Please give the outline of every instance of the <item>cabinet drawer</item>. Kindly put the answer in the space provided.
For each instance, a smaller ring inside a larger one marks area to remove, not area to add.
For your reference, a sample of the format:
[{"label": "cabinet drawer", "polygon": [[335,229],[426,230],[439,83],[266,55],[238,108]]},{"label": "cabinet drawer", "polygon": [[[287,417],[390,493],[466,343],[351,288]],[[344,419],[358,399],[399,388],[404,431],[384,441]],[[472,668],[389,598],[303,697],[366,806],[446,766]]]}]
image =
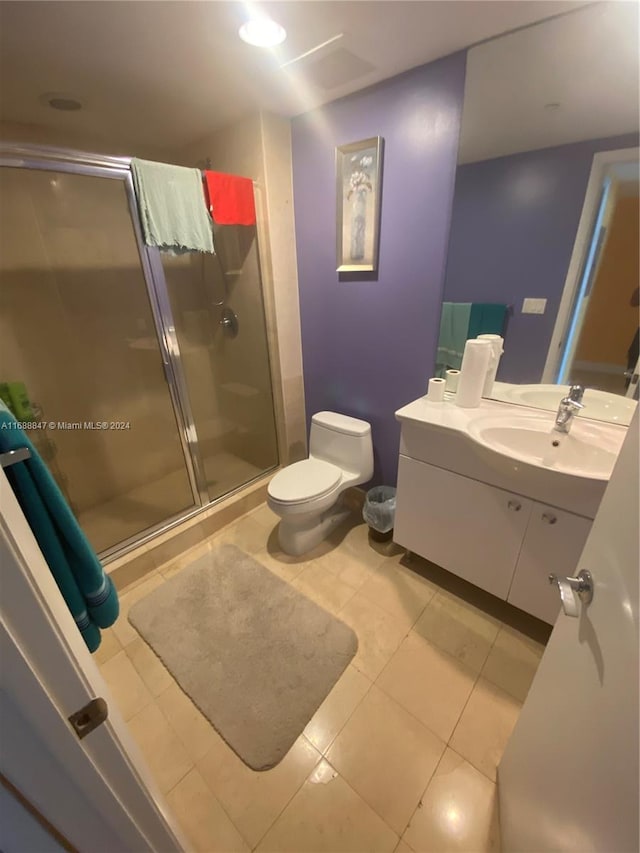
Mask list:
[{"label": "cabinet drawer", "polygon": [[502,599],[506,599],[533,502],[514,494],[400,455],[394,539],[399,544]]},{"label": "cabinet drawer", "polygon": [[550,624],[554,624],[560,609],[560,601],[557,588],[548,584],[548,574],[553,573],[566,576],[573,575],[578,569],[578,564],[592,521],[536,502],[534,503],[508,598],[510,603]]}]

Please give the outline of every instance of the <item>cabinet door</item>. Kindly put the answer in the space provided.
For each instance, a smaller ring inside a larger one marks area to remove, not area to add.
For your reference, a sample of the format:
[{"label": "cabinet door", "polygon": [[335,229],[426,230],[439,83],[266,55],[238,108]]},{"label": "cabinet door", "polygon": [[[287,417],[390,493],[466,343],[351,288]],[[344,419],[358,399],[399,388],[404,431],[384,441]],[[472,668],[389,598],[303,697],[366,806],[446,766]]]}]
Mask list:
[{"label": "cabinet door", "polygon": [[502,599],[506,599],[533,502],[520,496],[400,455],[394,539],[399,544]]},{"label": "cabinet door", "polygon": [[548,581],[548,574],[553,573],[566,576],[571,575],[577,570],[578,562],[592,523],[590,520],[535,502],[533,507],[508,598],[509,603],[553,625],[560,611],[560,600],[556,586],[551,586]]}]

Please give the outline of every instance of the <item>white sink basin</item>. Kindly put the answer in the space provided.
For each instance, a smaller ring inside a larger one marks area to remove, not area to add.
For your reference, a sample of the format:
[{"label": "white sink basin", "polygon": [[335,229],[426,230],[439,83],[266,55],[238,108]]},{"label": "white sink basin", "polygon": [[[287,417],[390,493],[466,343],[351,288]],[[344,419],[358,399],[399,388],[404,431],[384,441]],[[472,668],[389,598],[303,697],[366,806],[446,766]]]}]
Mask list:
[{"label": "white sink basin", "polygon": [[[568,394],[569,386],[548,384],[512,385],[505,383],[495,383],[493,397],[503,401],[539,408],[556,411],[561,399]],[[634,400],[618,395],[592,389],[586,389],[583,401],[585,407],[579,415],[584,419],[595,419],[629,426],[637,404]]]},{"label": "white sink basin", "polygon": [[563,474],[608,481],[624,438],[624,429],[574,419],[569,434],[559,433],[552,429],[554,421],[549,417],[520,415],[475,417],[469,422],[468,433],[474,440],[497,453],[537,467],[553,470]]}]

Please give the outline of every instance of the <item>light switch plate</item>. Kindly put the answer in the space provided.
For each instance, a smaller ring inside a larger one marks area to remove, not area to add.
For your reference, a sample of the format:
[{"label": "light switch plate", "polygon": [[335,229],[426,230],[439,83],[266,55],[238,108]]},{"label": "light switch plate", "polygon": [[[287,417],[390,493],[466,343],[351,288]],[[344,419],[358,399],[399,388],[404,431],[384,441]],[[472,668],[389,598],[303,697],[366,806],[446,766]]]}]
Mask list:
[{"label": "light switch plate", "polygon": [[523,300],[522,311],[523,314],[545,314],[547,299],[545,298],[526,298]]}]

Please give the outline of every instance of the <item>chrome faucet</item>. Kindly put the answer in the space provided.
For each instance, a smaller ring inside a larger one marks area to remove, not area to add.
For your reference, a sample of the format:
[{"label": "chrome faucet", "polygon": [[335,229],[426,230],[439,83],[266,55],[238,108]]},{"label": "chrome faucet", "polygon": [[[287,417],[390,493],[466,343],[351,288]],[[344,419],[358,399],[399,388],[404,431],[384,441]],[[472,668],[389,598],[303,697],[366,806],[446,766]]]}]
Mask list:
[{"label": "chrome faucet", "polygon": [[583,386],[577,385],[572,385],[567,396],[563,398],[560,402],[556,416],[554,428],[555,431],[565,434],[569,433],[573,417],[585,406],[582,402],[585,390]]}]

